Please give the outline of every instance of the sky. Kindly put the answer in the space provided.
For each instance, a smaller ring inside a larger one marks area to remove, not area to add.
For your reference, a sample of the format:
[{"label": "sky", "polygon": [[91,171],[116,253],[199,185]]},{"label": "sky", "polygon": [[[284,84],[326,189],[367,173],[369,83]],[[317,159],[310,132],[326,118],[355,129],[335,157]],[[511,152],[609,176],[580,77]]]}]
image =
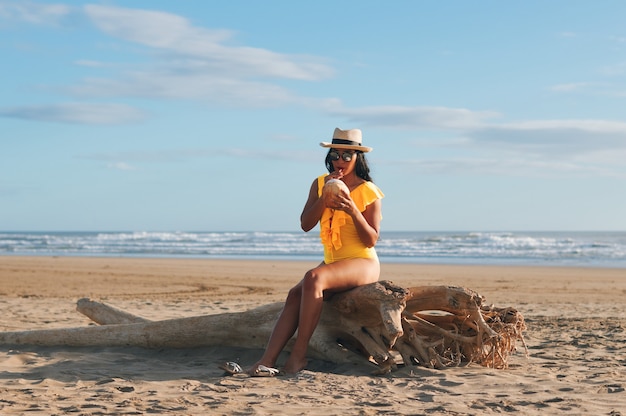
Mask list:
[{"label": "sky", "polygon": [[249,1],[163,0],[53,1],[0,0],[0,231],[296,231],[310,185],[325,169],[322,141],[329,141],[335,128],[363,130],[363,143],[374,148],[367,156],[373,178],[384,193],[382,231],[625,231],[626,223],[626,1],[533,0],[522,2],[484,1]]}]

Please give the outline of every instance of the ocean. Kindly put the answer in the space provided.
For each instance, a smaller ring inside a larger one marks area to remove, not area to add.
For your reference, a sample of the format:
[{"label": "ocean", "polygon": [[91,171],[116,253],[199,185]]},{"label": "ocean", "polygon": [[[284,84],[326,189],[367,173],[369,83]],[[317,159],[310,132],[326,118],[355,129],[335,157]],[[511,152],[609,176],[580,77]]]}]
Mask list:
[{"label": "ocean", "polygon": [[[321,260],[322,252],[318,232],[314,230],[308,233],[298,232],[150,232],[144,231],[122,232],[0,232],[0,255],[147,257],[250,259],[303,260]],[[626,232],[383,232],[376,248],[382,262],[453,264],[568,266],[609,267],[626,268]]]}]

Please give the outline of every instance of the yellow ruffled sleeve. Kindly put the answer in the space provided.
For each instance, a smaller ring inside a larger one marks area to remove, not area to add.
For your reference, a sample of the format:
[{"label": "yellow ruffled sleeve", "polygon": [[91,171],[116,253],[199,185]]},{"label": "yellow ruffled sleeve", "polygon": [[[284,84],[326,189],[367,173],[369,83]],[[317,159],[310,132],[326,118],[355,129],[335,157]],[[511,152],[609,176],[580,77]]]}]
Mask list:
[{"label": "yellow ruffled sleeve", "polygon": [[361,185],[351,192],[351,197],[359,209],[360,212],[363,212],[366,208],[369,205],[375,201],[384,197],[383,193],[374,183],[370,182],[366,182]]}]

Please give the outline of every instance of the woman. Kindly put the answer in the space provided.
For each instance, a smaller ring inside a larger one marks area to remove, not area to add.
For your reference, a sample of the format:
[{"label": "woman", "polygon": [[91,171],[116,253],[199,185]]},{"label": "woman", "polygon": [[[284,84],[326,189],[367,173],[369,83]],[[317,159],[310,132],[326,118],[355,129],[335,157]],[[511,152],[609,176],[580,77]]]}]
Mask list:
[{"label": "woman", "polygon": [[[259,375],[259,369],[266,370],[274,366],[281,351],[297,329],[298,333],[292,350],[283,370],[288,374],[295,373],[305,368],[308,343],[319,321],[325,294],[343,291],[377,281],[380,273],[379,261],[374,247],[378,239],[381,217],[381,200],[384,195],[377,186],[372,183],[364,153],[373,149],[362,145],[361,131],[357,129],[343,130],[336,128],[331,143],[321,142],[321,146],[329,149],[325,162],[329,173],[318,177],[311,185],[307,201],[300,217],[302,229],[307,233],[320,222],[320,234],[324,249],[324,261],[316,267],[306,272],[303,279],[289,291],[284,307],[271,335],[263,356],[248,372],[252,375]],[[337,195],[329,199],[321,198],[323,186],[331,179],[339,179],[346,184],[350,192]]]}]

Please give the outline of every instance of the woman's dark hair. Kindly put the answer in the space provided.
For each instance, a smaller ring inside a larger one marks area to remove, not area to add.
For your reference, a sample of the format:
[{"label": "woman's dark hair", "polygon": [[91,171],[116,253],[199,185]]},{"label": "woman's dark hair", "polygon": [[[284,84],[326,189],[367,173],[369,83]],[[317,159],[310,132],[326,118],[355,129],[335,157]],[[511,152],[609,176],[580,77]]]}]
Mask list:
[{"label": "woman's dark hair", "polygon": [[[358,177],[367,181],[374,182],[370,175],[370,169],[364,153],[361,151],[356,151],[355,153],[356,159],[355,172]],[[335,170],[334,169],[332,162],[330,158],[330,152],[334,149],[330,148],[326,156],[325,161],[325,165],[330,174]]]}]

